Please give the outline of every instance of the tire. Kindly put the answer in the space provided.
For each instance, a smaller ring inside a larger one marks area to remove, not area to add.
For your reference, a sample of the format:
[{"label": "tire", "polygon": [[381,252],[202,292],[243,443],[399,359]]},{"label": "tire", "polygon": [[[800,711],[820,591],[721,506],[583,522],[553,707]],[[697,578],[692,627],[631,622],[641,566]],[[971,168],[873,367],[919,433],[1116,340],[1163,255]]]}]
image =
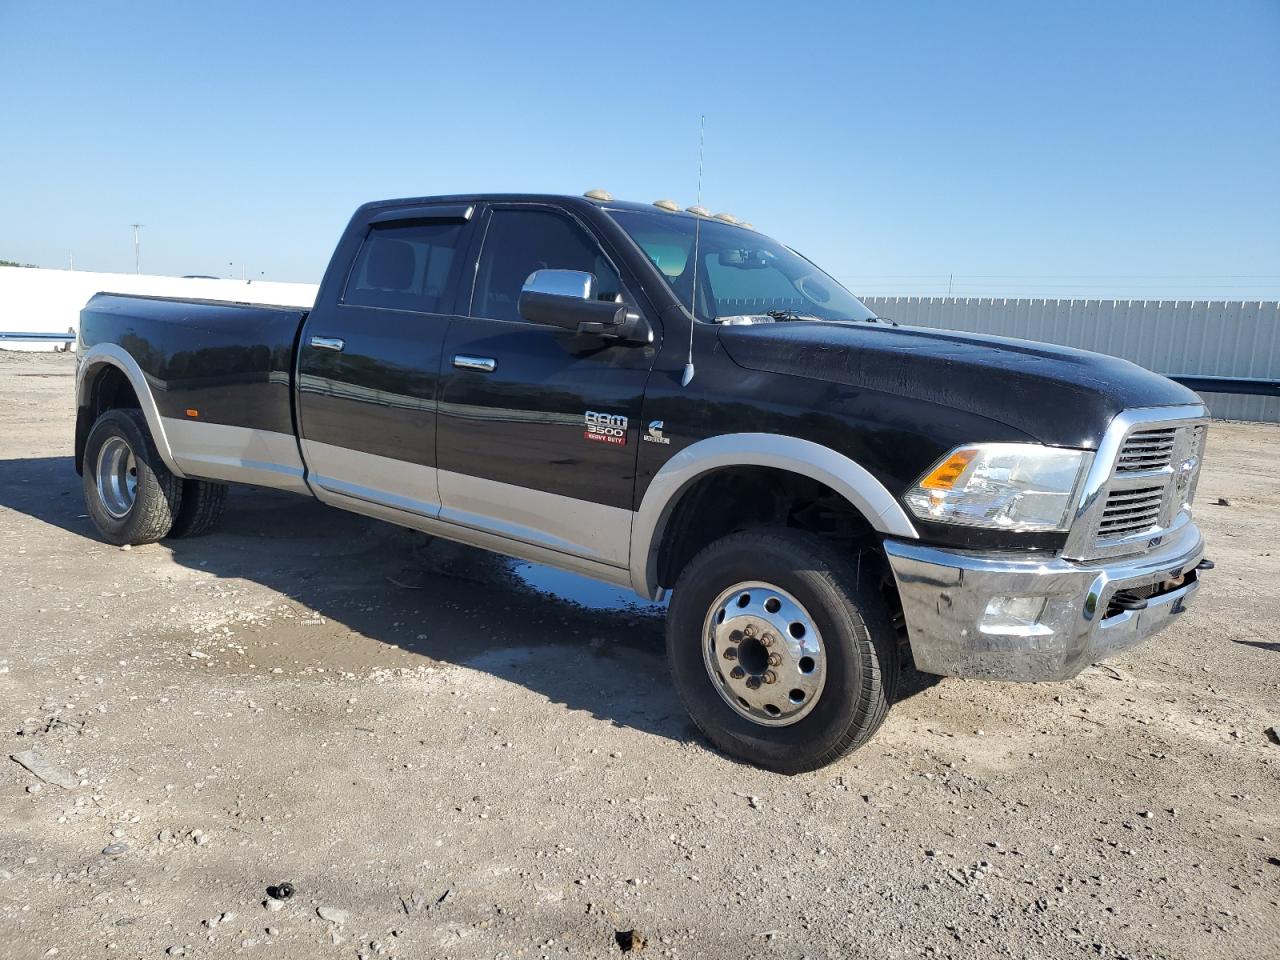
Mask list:
[{"label": "tire", "polygon": [[733,534],[712,543],[692,559],[676,581],[666,623],[668,659],[677,693],[697,726],[718,749],[738,760],[787,775],[823,767],[865,744],[881,725],[893,700],[898,674],[897,643],[890,616],[878,585],[878,564],[862,572],[832,544],[804,531],[767,529]]},{"label": "tire", "polygon": [[184,480],[181,505],[172,528],[168,534],[168,538],[187,538],[201,536],[211,531],[220,523],[226,508],[229,489],[227,484],[198,480]]},{"label": "tire", "polygon": [[[83,465],[83,489],[88,513],[104,540],[117,545],[139,545],[158,541],[168,534],[181,507],[182,483],[165,466],[156,449],[141,411],[134,409],[112,409],[101,415],[91,429],[86,441]],[[104,470],[103,482],[99,483],[99,470]]]}]

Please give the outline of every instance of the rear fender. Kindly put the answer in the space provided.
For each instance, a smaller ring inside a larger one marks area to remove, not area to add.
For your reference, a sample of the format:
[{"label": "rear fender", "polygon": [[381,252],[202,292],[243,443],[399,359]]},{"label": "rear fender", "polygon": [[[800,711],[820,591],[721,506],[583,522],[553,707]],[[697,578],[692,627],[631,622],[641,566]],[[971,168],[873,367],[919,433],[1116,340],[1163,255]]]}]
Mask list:
[{"label": "rear fender", "polygon": [[[113,366],[120,370],[129,381],[137,398],[157,450],[166,466],[176,477],[186,478],[174,458],[153,394],[151,383],[134,358],[118,345],[109,343],[100,343],[85,350],[77,358],[76,389],[78,417],[86,417],[93,398],[93,385],[106,366]],[[77,470],[81,468],[83,438],[92,427],[92,423],[84,423],[82,431],[78,423],[76,460]]]}]

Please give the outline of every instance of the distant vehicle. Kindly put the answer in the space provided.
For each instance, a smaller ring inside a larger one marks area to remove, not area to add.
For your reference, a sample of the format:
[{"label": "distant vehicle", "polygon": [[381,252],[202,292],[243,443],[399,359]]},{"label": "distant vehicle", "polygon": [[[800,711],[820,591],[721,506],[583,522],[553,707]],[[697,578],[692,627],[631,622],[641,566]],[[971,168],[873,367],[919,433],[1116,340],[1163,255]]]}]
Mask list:
[{"label": "distant vehicle", "polygon": [[215,276],[209,275],[184,275],[181,279],[221,279]]},{"label": "distant vehicle", "polygon": [[126,545],[205,533],[219,520],[230,481],[290,490],[360,514],[629,587],[646,599],[672,592],[666,645],[675,686],[697,725],[727,754],[777,771],[811,771],[853,750],[872,737],[893,701],[901,662],[936,675],[1057,681],[1170,625],[1188,605],[1209,562],[1190,511],[1206,441],[1207,411],[1194,392],[1123,360],[1043,344],[901,326],[878,317],[810,261],[734,219],[592,195],[478,195],[385,201],[360,207],[340,239],[312,310],[99,293],[80,315],[76,453],[90,514],[105,540]]}]

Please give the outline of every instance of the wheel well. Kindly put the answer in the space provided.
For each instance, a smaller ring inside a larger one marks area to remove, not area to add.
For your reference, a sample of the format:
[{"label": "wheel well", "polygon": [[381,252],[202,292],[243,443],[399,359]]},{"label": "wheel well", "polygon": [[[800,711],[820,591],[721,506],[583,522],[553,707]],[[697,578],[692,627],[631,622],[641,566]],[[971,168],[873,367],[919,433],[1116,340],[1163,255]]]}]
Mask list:
[{"label": "wheel well", "polygon": [[751,466],[720,469],[698,478],[681,496],[668,520],[659,549],[657,572],[659,585],[670,589],[689,560],[711,542],[732,533],[760,526],[779,526],[810,531],[825,538],[858,548],[870,547],[880,554],[878,534],[858,509],[836,491],[817,480],[783,469]]},{"label": "wheel well", "polygon": [[87,375],[91,378],[84,403],[78,407],[77,416],[75,454],[75,465],[78,473],[82,471],[85,442],[89,431],[100,416],[105,412],[112,409],[140,408],[138,397],[127,375],[118,367],[110,363],[102,363],[97,370]]},{"label": "wheel well", "polygon": [[762,467],[736,467],[717,470],[698,478],[681,496],[671,514],[662,537],[657,564],[658,585],[671,589],[685,566],[700,550],[721,537],[754,527],[778,526],[809,531],[840,545],[845,552],[859,557],[859,570],[875,577],[897,635],[902,657],[909,658],[908,639],[897,586],[882,547],[880,535],[861,512],[838,492],[817,480],[782,469]]}]

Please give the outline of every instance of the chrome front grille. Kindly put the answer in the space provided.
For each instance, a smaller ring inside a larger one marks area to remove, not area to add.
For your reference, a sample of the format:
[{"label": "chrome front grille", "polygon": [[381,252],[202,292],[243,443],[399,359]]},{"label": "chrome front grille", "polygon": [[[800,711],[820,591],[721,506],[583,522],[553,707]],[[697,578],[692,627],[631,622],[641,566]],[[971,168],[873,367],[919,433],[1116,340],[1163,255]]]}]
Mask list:
[{"label": "chrome front grille", "polygon": [[1156,536],[1171,525],[1190,504],[1200,467],[1206,428],[1204,424],[1177,424],[1157,427],[1137,426],[1128,433],[1120,448],[1096,530],[1096,543],[1103,547],[1132,538]]},{"label": "chrome front grille", "polygon": [[1168,466],[1171,462],[1179,428],[1173,427],[1136,431],[1127,438],[1121,450],[1116,467],[1116,473],[1131,473],[1157,469]]},{"label": "chrome front grille", "polygon": [[1079,509],[1069,532],[1064,553],[1068,558],[1086,560],[1135,554],[1150,550],[1189,524],[1191,507],[1205,446],[1208,414],[1200,404],[1125,411],[1116,417],[1103,438],[1083,486]]},{"label": "chrome front grille", "polygon": [[1098,535],[1100,541],[1128,536],[1137,532],[1150,530],[1158,526],[1164,507],[1166,490],[1163,484],[1130,489],[1113,490],[1108,496],[1099,526]]}]

